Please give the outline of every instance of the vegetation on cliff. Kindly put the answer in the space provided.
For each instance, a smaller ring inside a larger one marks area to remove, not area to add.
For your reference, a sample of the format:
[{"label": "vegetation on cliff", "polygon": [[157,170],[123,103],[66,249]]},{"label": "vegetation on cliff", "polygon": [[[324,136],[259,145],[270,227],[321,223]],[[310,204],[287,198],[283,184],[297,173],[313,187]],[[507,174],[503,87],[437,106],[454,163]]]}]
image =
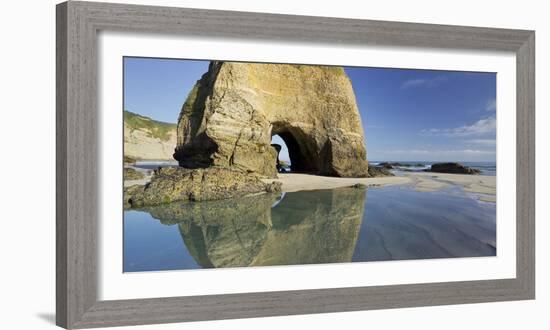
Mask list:
[{"label": "vegetation on cliff", "polygon": [[132,163],[138,160],[173,160],[173,155],[176,144],[176,124],[167,123],[154,120],[150,118],[127,111],[124,111],[124,155],[126,163]]},{"label": "vegetation on cliff", "polygon": [[124,123],[132,130],[140,130],[147,129],[151,137],[160,139],[167,142],[170,138],[170,133],[176,131],[176,124],[163,122],[154,120],[148,117],[136,114],[126,110],[124,112]]}]

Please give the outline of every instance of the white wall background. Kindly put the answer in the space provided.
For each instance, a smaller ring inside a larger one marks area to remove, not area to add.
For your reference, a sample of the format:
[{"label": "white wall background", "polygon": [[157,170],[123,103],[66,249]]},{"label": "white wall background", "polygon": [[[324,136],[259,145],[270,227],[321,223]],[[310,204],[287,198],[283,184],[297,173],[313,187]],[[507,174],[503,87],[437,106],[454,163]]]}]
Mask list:
[{"label": "white wall background", "polygon": [[[53,0],[6,1],[1,8],[0,115],[0,169],[1,243],[0,302],[4,310],[0,317],[0,329],[54,329],[55,293],[55,236],[55,4]],[[550,96],[550,22],[545,2],[532,0],[512,1],[493,0],[487,1],[406,1],[360,1],[346,0],[330,1],[280,0],[274,1],[218,0],[144,1],[134,0],[117,2],[309,15],[512,28],[533,29],[537,34],[537,218],[537,301],[495,303],[298,316],[149,326],[140,327],[144,329],[276,329],[284,328],[325,329],[341,328],[430,329],[550,329],[550,289],[550,248],[549,227],[550,212],[548,200],[550,193],[543,185],[549,183],[549,171],[543,166],[550,162],[546,141],[550,141],[550,134],[546,126],[549,120]]]}]

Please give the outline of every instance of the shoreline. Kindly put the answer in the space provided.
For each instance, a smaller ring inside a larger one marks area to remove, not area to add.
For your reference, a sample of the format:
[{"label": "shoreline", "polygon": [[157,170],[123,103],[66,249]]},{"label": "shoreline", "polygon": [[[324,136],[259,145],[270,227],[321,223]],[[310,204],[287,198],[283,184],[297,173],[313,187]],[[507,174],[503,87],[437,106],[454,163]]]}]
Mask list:
[{"label": "shoreline", "polygon": [[465,192],[474,195],[478,200],[486,202],[496,202],[496,176],[458,174],[453,174],[429,172],[402,172],[399,176],[387,177],[363,178],[351,178],[327,177],[308,174],[290,173],[279,174],[277,179],[263,179],[264,182],[278,181],[282,183],[282,192],[289,192],[326,189],[332,189],[351,186],[355,184],[362,184],[368,187],[380,187],[398,185],[404,185],[409,186],[414,190],[420,192],[432,192],[453,186],[458,187]]},{"label": "shoreline", "polygon": [[[282,192],[292,192],[313,190],[332,189],[352,186],[356,184],[361,184],[367,187],[380,187],[400,185],[407,186],[416,191],[421,192],[433,192],[452,187],[457,187],[481,201],[495,203],[496,201],[496,177],[484,175],[454,174],[430,172],[399,172],[396,176],[365,178],[352,178],[332,177],[298,173],[279,173],[278,178],[266,179],[261,179],[266,183],[277,181],[282,183]],[[138,180],[124,180],[124,187],[147,184],[151,180],[152,170],[136,168],[146,176]]]},{"label": "shoreline", "polygon": [[310,174],[296,173],[279,173],[278,178],[268,179],[263,179],[264,182],[269,183],[273,181],[278,181],[282,183],[282,192],[291,192],[313,190],[331,189],[347,187],[357,184],[362,184],[368,187],[399,185],[407,184],[411,182],[411,179],[403,176],[393,176],[369,178],[347,178],[322,176]]}]

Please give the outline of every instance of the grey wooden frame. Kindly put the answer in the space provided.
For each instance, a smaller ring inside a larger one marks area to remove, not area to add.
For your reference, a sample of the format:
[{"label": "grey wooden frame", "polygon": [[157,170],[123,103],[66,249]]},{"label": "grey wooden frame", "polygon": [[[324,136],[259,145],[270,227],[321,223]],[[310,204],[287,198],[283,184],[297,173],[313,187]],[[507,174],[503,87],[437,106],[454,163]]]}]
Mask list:
[{"label": "grey wooden frame", "polygon": [[[535,296],[535,31],[423,24],[221,11],[71,1],[57,5],[57,132],[57,170],[56,323],[64,328],[80,328],[239,318],[451,304],[531,299]],[[490,50],[515,52],[517,60],[517,274],[516,279],[506,279],[437,283],[234,294],[110,301],[98,301],[97,258],[98,197],[101,192],[98,187],[97,34],[101,30],[181,34],[185,35],[274,40],[305,43],[324,42],[363,45],[368,44],[456,49]]]}]

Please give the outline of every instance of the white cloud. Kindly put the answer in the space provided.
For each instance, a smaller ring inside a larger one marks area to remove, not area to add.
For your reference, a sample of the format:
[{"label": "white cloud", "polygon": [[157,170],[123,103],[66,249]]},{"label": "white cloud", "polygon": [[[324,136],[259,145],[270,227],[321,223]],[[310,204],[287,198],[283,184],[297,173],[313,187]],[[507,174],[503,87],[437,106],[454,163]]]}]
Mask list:
[{"label": "white cloud", "polygon": [[460,153],[471,154],[494,154],[497,152],[493,150],[481,150],[463,149],[465,150],[461,150],[457,151]]},{"label": "white cloud", "polygon": [[383,153],[394,154],[400,154],[423,155],[444,155],[467,154],[473,154],[488,155],[495,154],[494,150],[465,149],[454,149],[444,150],[412,149],[410,150],[406,149],[401,150],[386,150],[382,151]]},{"label": "white cloud", "polygon": [[481,119],[471,125],[467,125],[454,128],[438,128],[424,129],[419,132],[423,135],[430,136],[461,137],[482,135],[491,133],[493,135],[496,131],[496,116],[492,116],[487,118]]},{"label": "white cloud", "polygon": [[496,140],[494,139],[473,139],[471,140],[466,140],[467,143],[476,144],[481,145],[492,146],[496,145]]},{"label": "white cloud", "polygon": [[398,149],[372,150],[368,153],[370,154],[369,159],[381,161],[412,161],[416,160],[421,161],[432,161],[436,162],[449,161],[465,162],[463,161],[495,161],[496,157],[496,150],[492,149],[486,150],[481,148],[434,149],[428,148],[424,149]]},{"label": "white cloud", "polygon": [[486,104],[485,110],[491,112],[496,111],[496,100],[494,99],[490,100],[488,100]]},{"label": "white cloud", "polygon": [[427,150],[417,149],[412,149],[408,150],[408,149],[401,150],[397,149],[398,150],[384,150],[383,152],[390,154],[428,154],[431,152]]},{"label": "white cloud", "polygon": [[448,80],[448,78],[444,76],[436,76],[438,77],[430,78],[422,78],[412,79],[404,81],[401,85],[401,89],[405,89],[419,87],[435,87],[440,85]]}]

